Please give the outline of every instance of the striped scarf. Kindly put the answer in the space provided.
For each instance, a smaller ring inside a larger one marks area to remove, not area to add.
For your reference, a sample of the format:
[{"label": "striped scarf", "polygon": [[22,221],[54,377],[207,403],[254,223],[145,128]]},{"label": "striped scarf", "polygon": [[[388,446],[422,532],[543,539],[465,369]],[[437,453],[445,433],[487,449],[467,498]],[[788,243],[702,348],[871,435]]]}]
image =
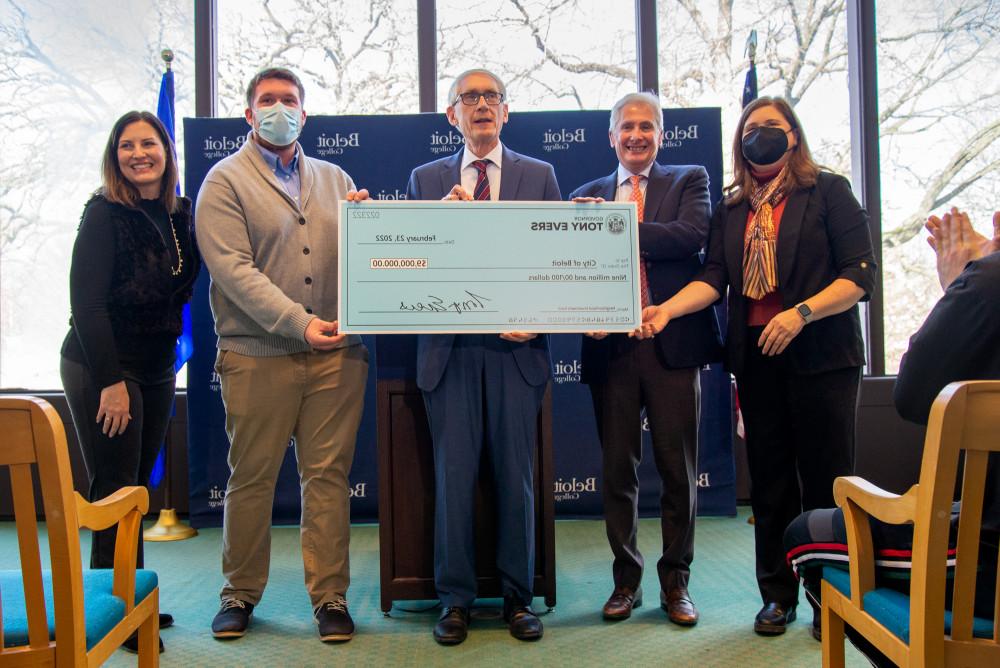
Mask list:
[{"label": "striped scarf", "polygon": [[746,230],[743,263],[743,294],[752,299],[758,300],[777,289],[776,236],[773,218],[773,208],[786,196],[782,187],[787,169],[787,163],[777,175],[766,184],[755,188],[750,199],[750,206],[755,213]]}]

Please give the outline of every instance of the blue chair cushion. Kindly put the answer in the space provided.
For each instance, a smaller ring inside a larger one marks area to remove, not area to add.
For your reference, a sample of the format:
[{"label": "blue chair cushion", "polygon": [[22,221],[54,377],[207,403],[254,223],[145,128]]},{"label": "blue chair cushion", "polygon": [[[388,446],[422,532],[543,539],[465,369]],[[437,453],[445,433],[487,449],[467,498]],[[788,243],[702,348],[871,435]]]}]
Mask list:
[{"label": "blue chair cushion", "polygon": [[[909,618],[910,606],[910,597],[902,592],[887,588],[875,588],[863,595],[863,605],[866,612],[904,642],[909,644],[910,622]],[[823,578],[844,595],[850,598],[850,573],[840,568],[825,566],[823,570]],[[980,638],[993,638],[993,622],[987,618],[973,617],[973,636]],[[951,611],[944,611],[945,634],[951,634],[952,615]]]},{"label": "blue chair cushion", "polygon": [[[86,645],[88,650],[103,638],[124,617],[125,606],[123,601],[112,594],[113,582],[113,569],[108,569],[83,570],[83,584],[86,637]],[[28,645],[27,615],[21,570],[0,571],[0,593],[2,604],[4,643],[5,647]],[[146,598],[158,585],[157,573],[149,570],[136,570],[136,604]],[[51,573],[43,570],[43,585],[48,626],[50,640],[55,638],[55,628]]]}]

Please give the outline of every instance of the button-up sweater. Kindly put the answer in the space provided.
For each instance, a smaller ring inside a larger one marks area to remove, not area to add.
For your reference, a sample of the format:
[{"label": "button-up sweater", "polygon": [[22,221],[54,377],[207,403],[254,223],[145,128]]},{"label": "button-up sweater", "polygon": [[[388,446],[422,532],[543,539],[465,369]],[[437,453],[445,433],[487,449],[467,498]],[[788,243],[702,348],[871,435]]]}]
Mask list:
[{"label": "button-up sweater", "polygon": [[[211,274],[210,298],[219,348],[250,356],[267,357],[311,350],[303,335],[308,324],[315,316],[331,322],[337,318],[338,280],[337,275],[339,203],[354,186],[350,177],[335,165],[303,155],[301,146],[296,146],[301,178],[301,204],[297,205],[281,185],[249,137],[239,151],[219,162],[208,172],[197,198],[195,224],[204,261]],[[355,345],[361,341],[358,336],[348,336],[341,346]]]}]

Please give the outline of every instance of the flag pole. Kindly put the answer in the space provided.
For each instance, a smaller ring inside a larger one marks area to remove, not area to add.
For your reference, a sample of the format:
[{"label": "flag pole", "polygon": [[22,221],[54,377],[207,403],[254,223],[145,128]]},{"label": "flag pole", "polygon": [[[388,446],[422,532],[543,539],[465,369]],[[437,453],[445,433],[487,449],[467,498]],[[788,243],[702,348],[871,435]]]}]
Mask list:
[{"label": "flag pole", "polygon": [[[169,463],[170,446],[172,439],[168,436],[163,447],[164,469],[162,484],[164,485],[164,506],[160,511],[158,519],[155,525],[144,531],[143,535],[144,541],[157,542],[182,540],[196,536],[198,532],[178,518],[176,511],[173,506],[171,485],[172,479]],[[158,115],[165,124],[172,140],[174,136],[173,117],[173,80],[172,63],[174,55],[171,49],[163,49],[160,54],[165,66],[165,71],[161,80],[160,107],[166,102],[167,111],[165,115],[158,108]],[[169,99],[164,100],[165,88]],[[168,120],[162,117],[168,115]]]}]

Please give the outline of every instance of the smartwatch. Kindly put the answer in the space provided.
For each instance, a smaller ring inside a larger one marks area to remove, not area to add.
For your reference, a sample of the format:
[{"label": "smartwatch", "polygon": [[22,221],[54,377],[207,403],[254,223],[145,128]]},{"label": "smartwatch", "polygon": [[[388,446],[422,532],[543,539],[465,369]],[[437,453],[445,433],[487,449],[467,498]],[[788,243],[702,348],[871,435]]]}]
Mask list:
[{"label": "smartwatch", "polygon": [[810,307],[803,302],[795,306],[795,309],[803,319],[805,323],[809,323],[812,318],[812,311]]}]

